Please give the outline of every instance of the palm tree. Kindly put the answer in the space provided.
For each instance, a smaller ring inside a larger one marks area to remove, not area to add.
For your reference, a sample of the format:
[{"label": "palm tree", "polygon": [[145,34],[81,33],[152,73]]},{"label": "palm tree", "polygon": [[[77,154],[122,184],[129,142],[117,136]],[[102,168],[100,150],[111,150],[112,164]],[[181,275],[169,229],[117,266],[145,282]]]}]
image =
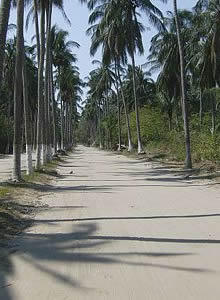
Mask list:
[{"label": "palm tree", "polygon": [[5,46],[9,19],[11,3],[11,0],[3,0],[1,1],[0,12],[0,89],[1,87],[3,71],[3,65],[5,53]]},{"label": "palm tree", "polygon": [[23,28],[24,22],[24,0],[18,0],[17,5],[17,30],[16,53],[15,77],[14,98],[14,129],[13,158],[13,166],[12,179],[17,182],[21,180],[21,146],[22,148],[21,141],[21,106],[22,84],[22,67],[24,48]]},{"label": "palm tree", "polygon": [[41,154],[43,148],[43,165],[46,161],[45,156],[45,140],[44,129],[43,129],[45,124],[44,117],[44,113],[43,92],[43,75],[44,69],[45,47],[45,5],[43,1],[41,3],[41,10],[40,29],[41,33],[40,34],[40,43],[41,41],[40,50],[40,59],[38,71],[38,108],[37,129],[37,144],[36,165],[36,169],[39,170],[41,166]]},{"label": "palm tree", "polygon": [[[98,15],[103,15],[102,19],[98,25],[92,25],[87,31],[88,34],[92,34],[92,42],[90,50],[90,54],[94,56],[98,49],[102,44],[102,51],[103,55],[102,59],[104,64],[107,65],[113,62],[114,66],[115,78],[115,87],[117,91],[118,103],[118,125],[119,147],[119,151],[121,146],[120,111],[119,100],[121,95],[122,100],[125,114],[128,136],[128,150],[130,153],[133,149],[133,145],[131,135],[130,122],[123,88],[122,87],[121,73],[122,69],[119,64],[127,64],[127,58],[126,51],[124,45],[126,43],[124,39],[124,35],[120,33],[121,27],[121,23],[119,18],[112,19],[109,25],[105,23],[104,13],[100,11]],[[90,17],[90,23],[95,22],[97,14],[95,10]]]},{"label": "palm tree", "polygon": [[181,31],[179,19],[177,7],[177,0],[173,0],[174,13],[176,25],[177,34],[179,51],[180,61],[181,77],[181,81],[182,101],[183,116],[184,122],[185,140],[186,154],[185,167],[189,169],[193,168],[192,167],[191,150],[190,135],[189,123],[188,108],[188,103],[186,87],[186,75],[185,62],[183,46],[181,34]]},{"label": "palm tree", "polygon": [[[64,148],[65,141],[64,140],[64,101],[63,97],[64,95],[63,90],[61,87],[61,82],[66,70],[69,70],[71,64],[76,62],[77,60],[76,56],[72,52],[72,48],[75,47],[79,48],[81,46],[77,42],[71,41],[67,41],[68,32],[60,29],[56,26],[53,26],[51,30],[51,61],[57,73],[57,81],[61,103],[61,148]],[[55,114],[55,107],[51,110],[53,110],[53,127],[55,128],[56,124],[55,119],[56,118]],[[53,77],[51,69],[51,80]],[[68,75],[69,71],[65,74]]]},{"label": "palm tree", "polygon": [[[100,38],[102,35],[108,35],[106,28],[112,31],[114,21],[117,20],[120,22],[120,26],[118,26],[118,33],[115,32],[117,37],[117,40],[120,44],[121,49],[127,52],[131,58],[132,62],[133,70],[135,69],[135,55],[137,50],[142,55],[144,51],[142,40],[142,33],[144,29],[142,25],[138,20],[137,7],[146,12],[151,22],[158,27],[162,27],[161,21],[157,18],[162,16],[161,12],[149,1],[142,1],[122,0],[118,1],[112,0],[103,0],[101,1],[95,0],[88,1],[88,7],[95,10],[90,17],[90,23],[94,23],[96,20],[101,19],[99,25],[96,25],[95,28],[97,32],[96,36],[97,40],[94,44],[94,48],[96,49],[100,42]],[[139,115],[139,108],[136,93],[136,84],[135,71],[134,70],[133,76],[133,94],[135,105],[136,116],[136,120],[138,143],[138,153],[142,153],[143,149],[141,141],[141,137]],[[105,47],[110,54],[113,48],[109,48]],[[103,5],[99,6],[100,1]],[[122,51],[119,52],[122,54]]]}]

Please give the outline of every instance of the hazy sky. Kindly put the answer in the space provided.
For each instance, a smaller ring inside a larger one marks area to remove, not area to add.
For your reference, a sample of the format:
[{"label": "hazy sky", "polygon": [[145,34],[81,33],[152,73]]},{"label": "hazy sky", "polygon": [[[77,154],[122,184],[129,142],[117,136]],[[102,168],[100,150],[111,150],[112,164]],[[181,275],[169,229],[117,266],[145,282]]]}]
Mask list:
[{"label": "hazy sky", "polygon": [[[95,67],[90,63],[94,59],[100,59],[100,52],[95,58],[91,58],[89,54],[90,41],[90,37],[86,36],[85,32],[88,27],[88,20],[89,12],[87,9],[86,5],[82,5],[78,0],[64,0],[66,13],[71,22],[71,28],[64,20],[62,14],[58,11],[54,9],[53,18],[53,23],[55,23],[61,28],[68,30],[70,34],[69,39],[73,40],[79,43],[81,46],[79,50],[76,49],[75,52],[78,58],[78,65],[80,68],[81,77],[82,79]],[[146,62],[146,58],[148,53],[148,49],[150,44],[149,42],[151,38],[156,32],[152,29],[151,31],[146,31],[143,36],[143,40],[145,48],[145,52],[144,56],[136,58],[138,64],[142,64]],[[161,9],[164,13],[169,10],[173,10],[172,4],[173,0],[168,0],[168,4],[163,4],[158,0],[152,0],[153,3]],[[179,8],[185,8],[190,9],[196,2],[196,0],[179,0]],[[30,24],[28,32],[25,33],[25,38],[28,42],[31,36],[33,36],[34,32],[34,25]],[[16,12],[12,10],[10,23],[16,23]],[[146,27],[150,25],[146,22],[146,17],[143,13],[142,22]]]}]

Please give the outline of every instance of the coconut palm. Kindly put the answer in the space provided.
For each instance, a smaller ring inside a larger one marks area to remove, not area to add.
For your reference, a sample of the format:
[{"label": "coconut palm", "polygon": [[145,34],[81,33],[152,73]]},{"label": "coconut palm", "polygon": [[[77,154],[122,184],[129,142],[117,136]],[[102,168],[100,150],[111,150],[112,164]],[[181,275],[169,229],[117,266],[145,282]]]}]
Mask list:
[{"label": "coconut palm", "polygon": [[188,110],[188,103],[186,87],[186,72],[185,65],[184,50],[182,40],[181,31],[178,13],[177,6],[177,0],[173,0],[174,13],[176,25],[177,34],[179,51],[180,61],[181,86],[182,98],[182,106],[184,123],[185,141],[186,152],[185,167],[190,169],[191,167],[192,169],[191,149],[190,136],[189,121]]},{"label": "coconut palm", "polygon": [[[144,51],[142,40],[142,33],[144,29],[142,25],[138,20],[138,15],[137,8],[143,10],[148,16],[151,22],[158,27],[162,27],[161,21],[157,18],[162,16],[161,12],[149,1],[134,1],[130,0],[128,1],[122,0],[118,1],[112,0],[105,0],[101,1],[96,0],[89,0],[88,3],[88,7],[94,10],[93,14],[90,17],[90,23],[93,23],[98,20],[101,19],[99,23],[100,24],[95,27],[97,32],[96,36],[95,49],[100,42],[100,37],[107,32],[107,27],[110,31],[113,28],[112,23],[116,20],[121,23],[118,27],[118,34],[114,31],[117,35],[117,40],[120,44],[120,46],[130,57],[132,62],[133,70],[135,69],[135,55],[137,51],[142,55]],[[136,116],[136,120],[138,143],[138,153],[142,153],[143,149],[141,141],[141,137],[139,115],[139,109],[138,102],[136,94],[136,84],[135,71],[134,70],[133,76],[133,94],[135,106]],[[114,48],[106,47],[107,50],[110,54],[113,49]],[[100,1],[102,5],[99,5]],[[118,36],[120,33],[120,39]]]},{"label": "coconut palm", "polygon": [[[61,81],[65,73],[65,69],[69,75],[69,69],[71,65],[77,61],[76,56],[72,52],[72,48],[75,47],[79,48],[81,46],[76,42],[67,40],[68,36],[68,32],[60,29],[56,26],[53,26],[51,30],[51,62],[55,69],[56,68],[58,89],[61,90],[59,94],[61,103],[61,148],[64,148],[65,141],[64,140],[64,112],[63,107],[64,109],[63,89],[61,89]],[[55,111],[55,107],[53,107],[53,127],[56,128]],[[51,80],[53,77],[51,68],[51,70]]]}]

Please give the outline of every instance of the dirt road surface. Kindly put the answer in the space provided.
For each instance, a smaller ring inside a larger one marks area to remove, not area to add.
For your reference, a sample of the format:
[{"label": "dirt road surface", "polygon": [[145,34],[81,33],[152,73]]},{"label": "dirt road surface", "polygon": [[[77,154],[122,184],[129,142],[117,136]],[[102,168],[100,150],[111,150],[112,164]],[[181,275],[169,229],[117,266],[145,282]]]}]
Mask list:
[{"label": "dirt road surface", "polygon": [[[0,182],[5,181],[11,178],[13,166],[13,155],[4,155],[0,154]],[[26,154],[22,154],[21,157],[21,163],[22,171],[25,171],[26,169]],[[34,158],[33,156],[33,163],[34,165]],[[34,156],[36,155],[32,155]]]},{"label": "dirt road surface", "polygon": [[196,181],[184,180],[171,169],[155,164],[146,163],[95,149],[78,146],[75,152],[68,157],[65,163],[60,164],[59,171],[62,176],[56,180],[52,186],[45,189],[41,201],[50,207],[37,214],[34,226],[14,242],[16,251],[7,258],[1,258],[0,273],[0,300],[97,300],[101,299],[140,300],[220,300],[220,193],[218,185],[210,181]]}]

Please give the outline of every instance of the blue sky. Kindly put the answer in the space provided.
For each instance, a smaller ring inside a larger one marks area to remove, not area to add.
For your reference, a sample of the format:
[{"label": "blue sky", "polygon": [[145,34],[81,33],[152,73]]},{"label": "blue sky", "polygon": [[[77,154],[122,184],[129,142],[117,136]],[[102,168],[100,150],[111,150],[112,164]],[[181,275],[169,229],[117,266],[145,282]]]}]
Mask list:
[{"label": "blue sky", "polygon": [[[91,63],[93,59],[100,59],[100,51],[95,58],[91,58],[89,54],[90,41],[90,37],[86,36],[85,32],[88,27],[88,20],[89,12],[87,9],[86,5],[81,5],[78,0],[64,0],[65,10],[67,15],[71,22],[71,28],[64,20],[62,14],[58,11],[54,9],[53,18],[53,23],[56,23],[59,27],[69,31],[69,39],[73,40],[79,43],[81,46],[79,50],[74,50],[77,55],[78,59],[78,65],[80,68],[81,78],[83,79],[94,67]],[[140,57],[136,57],[137,64],[141,64],[145,63],[148,52],[151,37],[155,34],[155,30],[151,29],[150,31],[146,31],[143,36],[143,40],[145,48],[145,52],[144,56]],[[168,4],[162,4],[160,0],[152,0],[152,2],[164,12],[164,13],[169,10],[173,10],[172,4],[172,0],[168,0]],[[184,8],[191,9],[196,2],[196,0],[179,0],[179,8]],[[29,42],[31,37],[34,33],[34,25],[30,23],[29,30],[25,34],[25,39]],[[12,10],[10,23],[16,23],[16,12]],[[145,25],[144,26],[148,27],[149,25],[146,20],[146,18],[143,14],[141,22]]]}]

